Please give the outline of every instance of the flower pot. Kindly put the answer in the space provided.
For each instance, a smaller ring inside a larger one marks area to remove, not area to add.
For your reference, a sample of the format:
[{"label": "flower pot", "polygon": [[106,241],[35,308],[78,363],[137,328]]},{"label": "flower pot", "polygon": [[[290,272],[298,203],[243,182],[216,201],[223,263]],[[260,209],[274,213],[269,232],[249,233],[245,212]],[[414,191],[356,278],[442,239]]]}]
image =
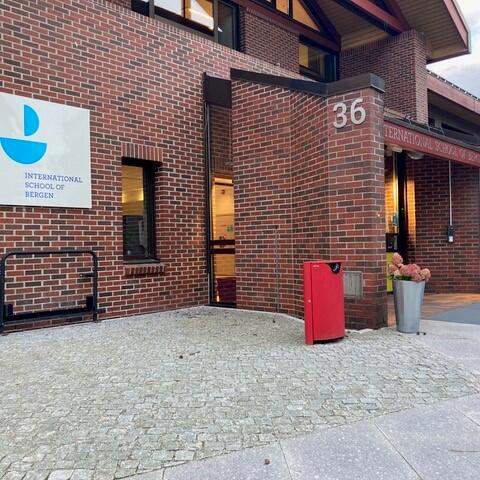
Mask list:
[{"label": "flower pot", "polygon": [[425,282],[420,282],[400,280],[393,280],[394,292],[394,300],[396,320],[397,330],[403,333],[417,333],[419,330],[420,318],[425,286]]}]

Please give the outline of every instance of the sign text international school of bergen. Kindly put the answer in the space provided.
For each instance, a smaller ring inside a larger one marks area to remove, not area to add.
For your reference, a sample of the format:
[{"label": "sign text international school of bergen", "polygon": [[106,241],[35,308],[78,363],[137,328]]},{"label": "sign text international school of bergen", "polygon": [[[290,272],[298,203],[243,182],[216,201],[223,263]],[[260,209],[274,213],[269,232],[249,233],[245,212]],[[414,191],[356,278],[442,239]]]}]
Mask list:
[{"label": "sign text international school of bergen", "polygon": [[91,179],[90,110],[56,103],[43,101],[0,92],[0,182],[3,187],[0,191],[0,205],[12,205],[87,208],[92,207]]}]

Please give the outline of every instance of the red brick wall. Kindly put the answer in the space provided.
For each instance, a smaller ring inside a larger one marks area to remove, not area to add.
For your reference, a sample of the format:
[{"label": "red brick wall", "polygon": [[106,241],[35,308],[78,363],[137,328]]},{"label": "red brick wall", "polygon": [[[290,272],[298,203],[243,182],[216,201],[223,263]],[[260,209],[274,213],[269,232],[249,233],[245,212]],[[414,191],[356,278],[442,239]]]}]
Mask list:
[{"label": "red brick wall", "polygon": [[425,37],[416,31],[412,30],[394,37],[344,51],[340,54],[340,68],[341,78],[346,78],[368,72],[373,73],[383,78],[386,82],[385,105],[389,108],[409,116],[422,123],[427,123],[428,117],[426,54]]},{"label": "red brick wall", "polygon": [[[242,7],[239,12],[240,16],[239,22],[240,24],[240,50],[247,54],[265,61],[282,67],[298,74],[299,70],[298,34],[279,25],[271,21],[268,17],[267,12],[263,15],[257,11],[253,11],[247,8]],[[106,0],[130,8],[131,4],[131,0]]]},{"label": "red brick wall", "polygon": [[267,17],[255,12],[242,8],[240,11],[240,49],[245,53],[282,67],[295,73],[299,73],[299,40],[297,34],[271,22]]},{"label": "red brick wall", "polygon": [[[305,260],[337,258],[344,259],[347,269],[363,271],[364,277],[364,298],[347,302],[348,325],[352,327],[377,327],[385,324],[385,260],[384,177],[382,95],[372,90],[364,90],[326,99],[281,89],[234,80],[233,85],[233,108],[232,113],[234,177],[236,192],[237,302],[241,308],[258,308],[273,311],[278,307],[280,311],[302,316],[302,265]],[[360,126],[348,126],[338,131],[333,126],[334,116],[333,105],[340,100],[349,104],[356,97],[363,97],[368,114],[366,122]],[[277,287],[276,272],[280,279]]]},{"label": "red brick wall", "polygon": [[452,163],[452,189],[453,223],[456,228],[455,243],[447,243],[447,228],[449,221],[448,162],[440,159],[425,158],[421,160],[409,160],[407,166],[408,180],[408,189],[414,187],[414,192],[409,197],[409,218],[414,210],[415,222],[409,222],[411,238],[410,245],[410,259],[421,266],[430,268],[432,272],[432,279],[427,286],[427,292],[454,293],[480,292],[480,172],[478,168]]},{"label": "red brick wall", "polygon": [[293,239],[293,254],[296,262],[295,275],[295,309],[298,315],[303,316],[303,273],[301,263],[306,260],[325,259],[331,258],[330,241],[329,176],[327,156],[327,128],[326,99],[297,93],[293,96],[292,129],[291,133],[293,166],[292,171],[292,190],[295,195],[293,206],[294,232]]},{"label": "red brick wall", "polygon": [[131,8],[132,2],[132,0],[107,0],[105,1],[110,2],[127,8]]},{"label": "red brick wall", "polygon": [[[237,278],[237,303],[238,307],[275,311],[277,302],[277,279],[280,296],[278,300],[281,311],[293,313],[292,262],[292,228],[290,127],[291,121],[291,93],[280,88],[274,88],[233,80],[232,91],[232,142],[235,191],[236,272]],[[278,247],[278,258],[276,254],[276,243]]]},{"label": "red brick wall", "polygon": [[[94,248],[100,256],[100,307],[111,317],[207,303],[207,278],[205,268],[202,78],[204,72],[228,78],[230,67],[281,74],[288,72],[157,20],[147,18],[109,2],[88,0],[81,2],[73,0],[47,2],[3,0],[0,16],[0,27],[3,33],[0,48],[1,91],[85,108],[91,110],[91,136],[93,209],[0,207],[0,254],[13,248],[78,247]],[[157,255],[163,266],[149,269],[124,264],[122,257],[121,156],[157,161],[156,184],[156,225]]]}]

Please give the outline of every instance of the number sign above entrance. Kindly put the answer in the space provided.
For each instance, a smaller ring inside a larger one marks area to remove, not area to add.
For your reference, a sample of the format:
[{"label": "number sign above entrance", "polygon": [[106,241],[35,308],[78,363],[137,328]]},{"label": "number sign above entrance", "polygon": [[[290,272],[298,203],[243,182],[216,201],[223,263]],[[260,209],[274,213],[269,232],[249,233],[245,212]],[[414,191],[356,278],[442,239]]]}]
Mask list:
[{"label": "number sign above entrance", "polygon": [[333,110],[336,114],[336,118],[333,124],[336,129],[340,129],[346,126],[349,121],[354,125],[360,125],[364,123],[366,119],[366,111],[362,105],[363,101],[363,98],[355,98],[351,103],[348,109],[346,102],[339,102],[334,105]]}]

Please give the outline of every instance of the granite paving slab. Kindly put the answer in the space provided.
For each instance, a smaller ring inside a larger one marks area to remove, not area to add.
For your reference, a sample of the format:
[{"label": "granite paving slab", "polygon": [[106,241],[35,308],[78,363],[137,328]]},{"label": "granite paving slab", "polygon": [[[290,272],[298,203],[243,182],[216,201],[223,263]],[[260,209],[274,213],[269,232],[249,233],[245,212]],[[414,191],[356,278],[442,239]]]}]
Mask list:
[{"label": "granite paving slab", "polygon": [[469,370],[480,374],[480,327],[475,325],[445,322],[438,322],[424,319],[421,323],[421,330],[426,332],[426,335],[416,336],[414,339],[446,356],[453,362],[461,364]]},{"label": "granite paving slab", "polygon": [[419,480],[419,476],[403,459],[396,451],[385,437],[375,426],[372,421],[368,421],[336,428],[299,438],[281,441],[282,448],[293,480],[345,480],[349,479],[362,480]]},{"label": "granite paving slab", "polygon": [[375,423],[387,437],[397,450],[415,470],[423,480],[446,480],[450,479],[473,480],[478,480],[480,469],[480,426],[458,411],[454,404],[444,404],[436,406],[427,407],[376,419]]},{"label": "granite paving slab", "polygon": [[[292,480],[290,473],[281,448],[277,445],[248,449],[238,452],[233,453],[229,455],[183,465],[175,468],[167,469],[164,475],[164,480],[258,480]],[[141,478],[139,479],[135,478],[135,480],[147,480]]]}]

